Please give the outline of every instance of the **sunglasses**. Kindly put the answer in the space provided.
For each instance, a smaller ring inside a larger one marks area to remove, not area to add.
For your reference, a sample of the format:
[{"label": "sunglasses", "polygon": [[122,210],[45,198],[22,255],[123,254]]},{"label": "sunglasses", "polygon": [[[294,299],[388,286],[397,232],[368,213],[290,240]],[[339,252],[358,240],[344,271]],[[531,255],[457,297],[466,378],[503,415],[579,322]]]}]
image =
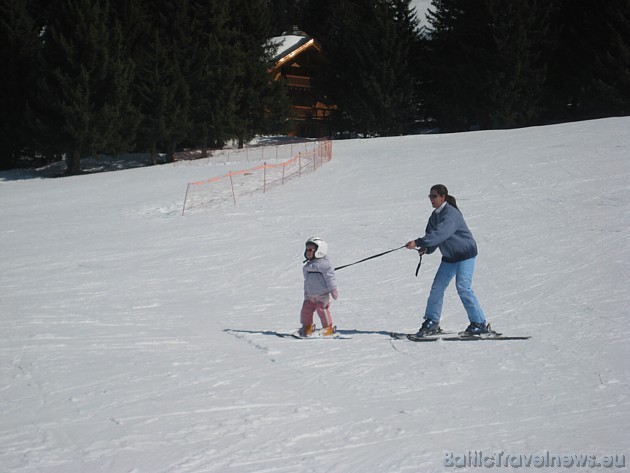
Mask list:
[{"label": "sunglasses", "polygon": [[431,199],[434,199],[440,196],[436,194],[430,194],[427,196]]},{"label": "sunglasses", "polygon": [[308,252],[312,252],[316,250],[313,248],[306,248],[307,249],[304,251]]}]

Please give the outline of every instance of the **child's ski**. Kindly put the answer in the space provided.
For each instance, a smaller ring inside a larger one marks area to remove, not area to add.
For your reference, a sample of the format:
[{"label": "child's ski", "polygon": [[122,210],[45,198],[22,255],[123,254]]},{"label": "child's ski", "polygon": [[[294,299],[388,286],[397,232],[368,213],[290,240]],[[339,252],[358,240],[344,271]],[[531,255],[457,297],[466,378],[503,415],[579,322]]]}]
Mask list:
[{"label": "child's ski", "polygon": [[309,336],[301,336],[298,331],[290,333],[276,332],[275,333],[278,337],[285,338],[290,338],[311,340],[336,339],[351,339],[351,336],[341,334],[336,332],[331,335],[326,336],[322,335],[320,331],[316,330]]}]

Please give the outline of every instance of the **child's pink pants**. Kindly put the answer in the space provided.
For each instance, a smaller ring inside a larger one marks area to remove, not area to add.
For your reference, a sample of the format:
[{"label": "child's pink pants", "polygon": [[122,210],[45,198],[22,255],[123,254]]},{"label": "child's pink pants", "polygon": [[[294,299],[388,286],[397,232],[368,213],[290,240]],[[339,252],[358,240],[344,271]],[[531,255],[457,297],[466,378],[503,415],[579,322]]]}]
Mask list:
[{"label": "child's pink pants", "polygon": [[313,324],[313,313],[316,311],[321,321],[323,327],[327,327],[332,325],[332,319],[330,309],[330,294],[324,294],[317,296],[309,296],[305,295],[305,299],[302,306],[300,320],[303,326]]}]

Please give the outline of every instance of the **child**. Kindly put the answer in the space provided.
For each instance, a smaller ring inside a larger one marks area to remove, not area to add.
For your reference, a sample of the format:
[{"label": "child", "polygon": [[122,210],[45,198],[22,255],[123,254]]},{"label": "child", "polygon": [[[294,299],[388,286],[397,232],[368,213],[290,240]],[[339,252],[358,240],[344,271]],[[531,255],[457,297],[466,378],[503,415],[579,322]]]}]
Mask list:
[{"label": "child", "polygon": [[300,316],[302,326],[298,332],[300,336],[307,337],[312,335],[314,329],[313,320],[313,313],[316,311],[322,323],[321,336],[332,336],[335,330],[333,324],[330,309],[330,295],[336,300],[338,296],[335,273],[333,266],[327,257],[328,244],[322,239],[314,236],[308,239],[305,244],[306,249],[304,255],[306,259],[303,269],[304,281],[304,300]]}]

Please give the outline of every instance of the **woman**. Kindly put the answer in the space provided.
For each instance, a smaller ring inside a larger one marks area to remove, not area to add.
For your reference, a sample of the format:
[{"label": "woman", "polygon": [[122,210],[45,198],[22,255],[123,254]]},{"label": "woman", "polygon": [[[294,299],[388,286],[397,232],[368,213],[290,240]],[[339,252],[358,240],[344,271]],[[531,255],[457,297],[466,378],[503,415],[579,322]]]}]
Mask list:
[{"label": "woman", "polygon": [[455,277],[457,291],[467,313],[470,324],[466,330],[467,334],[474,335],[489,333],[484,313],[471,287],[474,270],[475,258],[477,254],[477,245],[461,213],[458,208],[454,197],[449,195],[446,187],[440,184],[432,187],[429,196],[434,210],[430,217],[423,237],[410,241],[405,245],[409,249],[417,249],[420,255],[433,253],[438,247],[442,255],[442,261],[434,279],[428,300],[423,323],[416,336],[421,337],[441,332],[439,323],[441,316],[444,293],[453,277]]}]

